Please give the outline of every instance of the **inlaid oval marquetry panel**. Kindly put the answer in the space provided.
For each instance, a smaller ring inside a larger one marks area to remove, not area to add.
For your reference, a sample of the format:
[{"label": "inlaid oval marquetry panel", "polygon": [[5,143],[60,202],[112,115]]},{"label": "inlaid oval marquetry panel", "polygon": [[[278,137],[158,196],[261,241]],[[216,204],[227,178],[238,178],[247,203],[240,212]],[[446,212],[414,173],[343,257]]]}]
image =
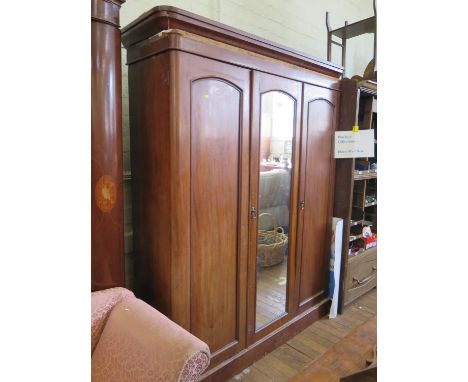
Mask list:
[{"label": "inlaid oval marquetry panel", "polygon": [[111,176],[107,175],[102,175],[98,180],[95,187],[95,197],[96,203],[98,207],[101,211],[106,213],[111,211],[115,205],[117,194],[116,185],[114,181]]}]

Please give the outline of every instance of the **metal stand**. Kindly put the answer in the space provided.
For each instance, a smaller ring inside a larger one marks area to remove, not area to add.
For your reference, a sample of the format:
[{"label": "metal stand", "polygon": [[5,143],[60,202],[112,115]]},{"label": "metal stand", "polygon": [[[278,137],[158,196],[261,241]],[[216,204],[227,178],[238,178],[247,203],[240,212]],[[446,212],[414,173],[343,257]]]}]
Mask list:
[{"label": "metal stand", "polygon": [[[373,54],[374,58],[374,71],[377,71],[377,34],[376,21],[377,17],[376,0],[373,1],[374,16],[359,21],[352,24],[348,24],[348,21],[345,21],[345,25],[337,29],[330,29],[329,12],[326,12],[327,42],[327,60],[331,62],[332,44],[341,47],[341,64],[343,67],[343,77],[345,77],[346,69],[346,44],[348,39],[367,33],[374,33],[374,50]],[[341,39],[341,42],[333,41],[333,36]]]}]

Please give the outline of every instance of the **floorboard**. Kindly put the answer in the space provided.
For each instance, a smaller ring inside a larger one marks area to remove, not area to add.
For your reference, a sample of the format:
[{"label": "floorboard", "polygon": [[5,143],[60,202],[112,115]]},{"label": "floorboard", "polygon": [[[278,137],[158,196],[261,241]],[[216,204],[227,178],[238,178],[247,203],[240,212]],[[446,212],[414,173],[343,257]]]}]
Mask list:
[{"label": "floorboard", "polygon": [[286,304],[287,270],[287,262],[286,260],[281,263],[270,267],[260,267],[257,274],[257,285],[256,308],[256,327],[257,329],[275,320],[275,318],[279,316],[285,312]]},{"label": "floorboard", "polygon": [[[332,348],[327,351],[323,356],[307,365],[302,371],[291,379],[290,382],[307,382],[311,381],[320,382],[339,382],[343,377],[359,373],[367,368],[370,362],[374,367],[377,367],[375,350],[376,340],[377,317],[375,315],[357,328],[353,330],[341,341]],[[376,381],[375,377],[372,381]]]},{"label": "floorboard", "polygon": [[[317,359],[342,340],[348,334],[375,315],[377,311],[377,290],[373,289],[346,307],[343,313],[333,320],[324,317],[310,326],[287,342],[274,350],[235,376],[227,381],[231,382],[235,381],[256,382],[281,382],[286,381],[300,374],[309,363]],[[337,359],[330,363],[339,372],[344,367]],[[281,270],[275,268],[276,277],[281,277]],[[268,313],[266,309],[263,316],[268,317]],[[266,308],[274,308],[275,303]],[[267,297],[262,297],[263,301]]]}]

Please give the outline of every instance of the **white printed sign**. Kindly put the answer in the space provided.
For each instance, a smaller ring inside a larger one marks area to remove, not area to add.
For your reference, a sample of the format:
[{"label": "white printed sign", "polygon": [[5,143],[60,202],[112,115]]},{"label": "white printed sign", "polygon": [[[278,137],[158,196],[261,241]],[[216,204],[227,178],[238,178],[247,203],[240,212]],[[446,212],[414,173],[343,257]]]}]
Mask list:
[{"label": "white printed sign", "polygon": [[367,130],[360,130],[356,132],[350,131],[335,131],[335,158],[349,158],[370,157],[374,157],[374,129],[369,129]]}]

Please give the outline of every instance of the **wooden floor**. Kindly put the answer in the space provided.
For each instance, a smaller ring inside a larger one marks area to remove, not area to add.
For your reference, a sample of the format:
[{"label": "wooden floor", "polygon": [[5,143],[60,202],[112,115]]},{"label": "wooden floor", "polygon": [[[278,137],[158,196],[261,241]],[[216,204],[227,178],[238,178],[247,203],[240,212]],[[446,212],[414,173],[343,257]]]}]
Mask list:
[{"label": "wooden floor", "polygon": [[267,381],[287,381],[302,371],[306,365],[320,356],[354,329],[375,315],[377,311],[377,291],[375,288],[345,308],[344,314],[340,315],[335,319],[329,320],[327,316],[316,322],[284,344],[273,351],[228,381],[238,381],[262,382]]},{"label": "wooden floor", "polygon": [[256,311],[256,330],[268,323],[273,321],[285,312],[286,304],[287,270],[287,259],[281,263],[272,267],[258,268],[257,277],[257,288]]}]

